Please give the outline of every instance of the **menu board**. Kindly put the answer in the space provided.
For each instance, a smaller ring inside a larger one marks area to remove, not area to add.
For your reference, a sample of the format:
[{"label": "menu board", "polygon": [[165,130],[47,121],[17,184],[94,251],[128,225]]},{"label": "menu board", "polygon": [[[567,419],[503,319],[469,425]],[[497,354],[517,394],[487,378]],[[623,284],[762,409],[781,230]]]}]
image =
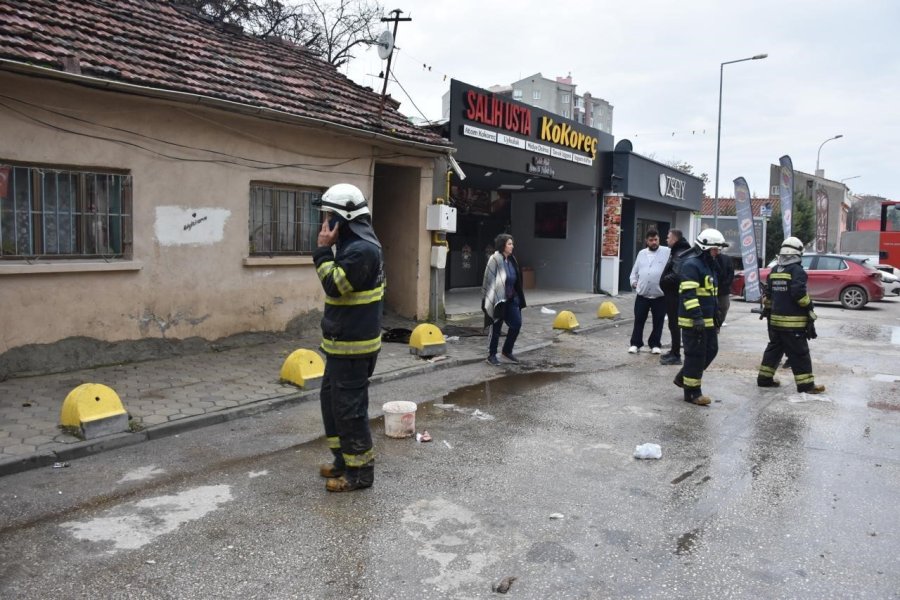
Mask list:
[{"label": "menu board", "polygon": [[619,251],[621,232],[621,208],[622,196],[611,195],[604,198],[603,227],[601,250],[601,256],[608,256],[615,257],[619,256]]}]

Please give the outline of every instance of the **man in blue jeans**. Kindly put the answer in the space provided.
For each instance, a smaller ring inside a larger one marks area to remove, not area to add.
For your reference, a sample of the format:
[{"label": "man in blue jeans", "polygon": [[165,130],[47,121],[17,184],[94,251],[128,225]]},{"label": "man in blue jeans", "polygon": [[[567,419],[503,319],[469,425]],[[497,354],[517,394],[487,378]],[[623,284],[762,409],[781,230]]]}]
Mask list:
[{"label": "man in blue jeans", "polygon": [[660,247],[659,233],[654,229],[648,229],[645,238],[647,247],[639,252],[630,275],[631,286],[636,292],[634,311],[634,324],[628,352],[634,354],[638,353],[643,345],[643,331],[648,315],[652,313],[652,327],[648,342],[652,354],[661,354],[661,338],[666,312],[666,303],[664,293],[660,286],[660,278],[671,253],[668,247]]}]

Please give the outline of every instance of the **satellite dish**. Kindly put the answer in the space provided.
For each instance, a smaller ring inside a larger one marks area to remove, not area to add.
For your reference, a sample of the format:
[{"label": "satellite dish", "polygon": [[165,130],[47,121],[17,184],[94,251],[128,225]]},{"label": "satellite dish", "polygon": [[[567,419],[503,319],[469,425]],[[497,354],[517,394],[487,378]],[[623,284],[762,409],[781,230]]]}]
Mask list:
[{"label": "satellite dish", "polygon": [[394,47],[394,39],[390,30],[385,30],[381,32],[376,39],[376,44],[378,47],[378,54],[381,59],[387,59],[391,54]]}]

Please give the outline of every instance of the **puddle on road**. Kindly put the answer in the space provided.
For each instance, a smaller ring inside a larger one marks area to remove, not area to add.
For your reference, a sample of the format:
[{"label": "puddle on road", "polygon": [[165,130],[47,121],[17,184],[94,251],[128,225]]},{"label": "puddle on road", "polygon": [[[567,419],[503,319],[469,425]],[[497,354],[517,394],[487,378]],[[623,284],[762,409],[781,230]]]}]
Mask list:
[{"label": "puddle on road", "polygon": [[839,329],[840,336],[871,341],[889,342],[895,344],[900,344],[900,327],[891,327],[874,324],[868,324],[852,322],[841,325]]},{"label": "puddle on road", "polygon": [[513,373],[498,378],[457,389],[444,396],[435,404],[456,405],[469,405],[476,404],[480,406],[488,405],[496,401],[507,397],[521,395],[543,386],[555,383],[576,374],[575,372],[548,371],[534,371],[528,372]]}]

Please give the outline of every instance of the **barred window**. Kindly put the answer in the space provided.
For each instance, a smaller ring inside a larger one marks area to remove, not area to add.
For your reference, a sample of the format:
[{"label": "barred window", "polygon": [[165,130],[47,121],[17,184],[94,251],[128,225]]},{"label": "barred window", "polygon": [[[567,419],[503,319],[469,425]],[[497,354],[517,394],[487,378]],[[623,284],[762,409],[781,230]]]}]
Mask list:
[{"label": "barred window", "polygon": [[132,181],[130,175],[110,172],[93,172],[29,165],[0,164],[0,259],[55,258],[118,258],[130,256],[132,241]]},{"label": "barred window", "polygon": [[312,254],[317,245],[317,238],[321,225],[321,212],[313,206],[313,201],[321,197],[323,190],[315,188],[295,187],[269,183],[252,182],[250,189],[249,255],[287,255]]}]

